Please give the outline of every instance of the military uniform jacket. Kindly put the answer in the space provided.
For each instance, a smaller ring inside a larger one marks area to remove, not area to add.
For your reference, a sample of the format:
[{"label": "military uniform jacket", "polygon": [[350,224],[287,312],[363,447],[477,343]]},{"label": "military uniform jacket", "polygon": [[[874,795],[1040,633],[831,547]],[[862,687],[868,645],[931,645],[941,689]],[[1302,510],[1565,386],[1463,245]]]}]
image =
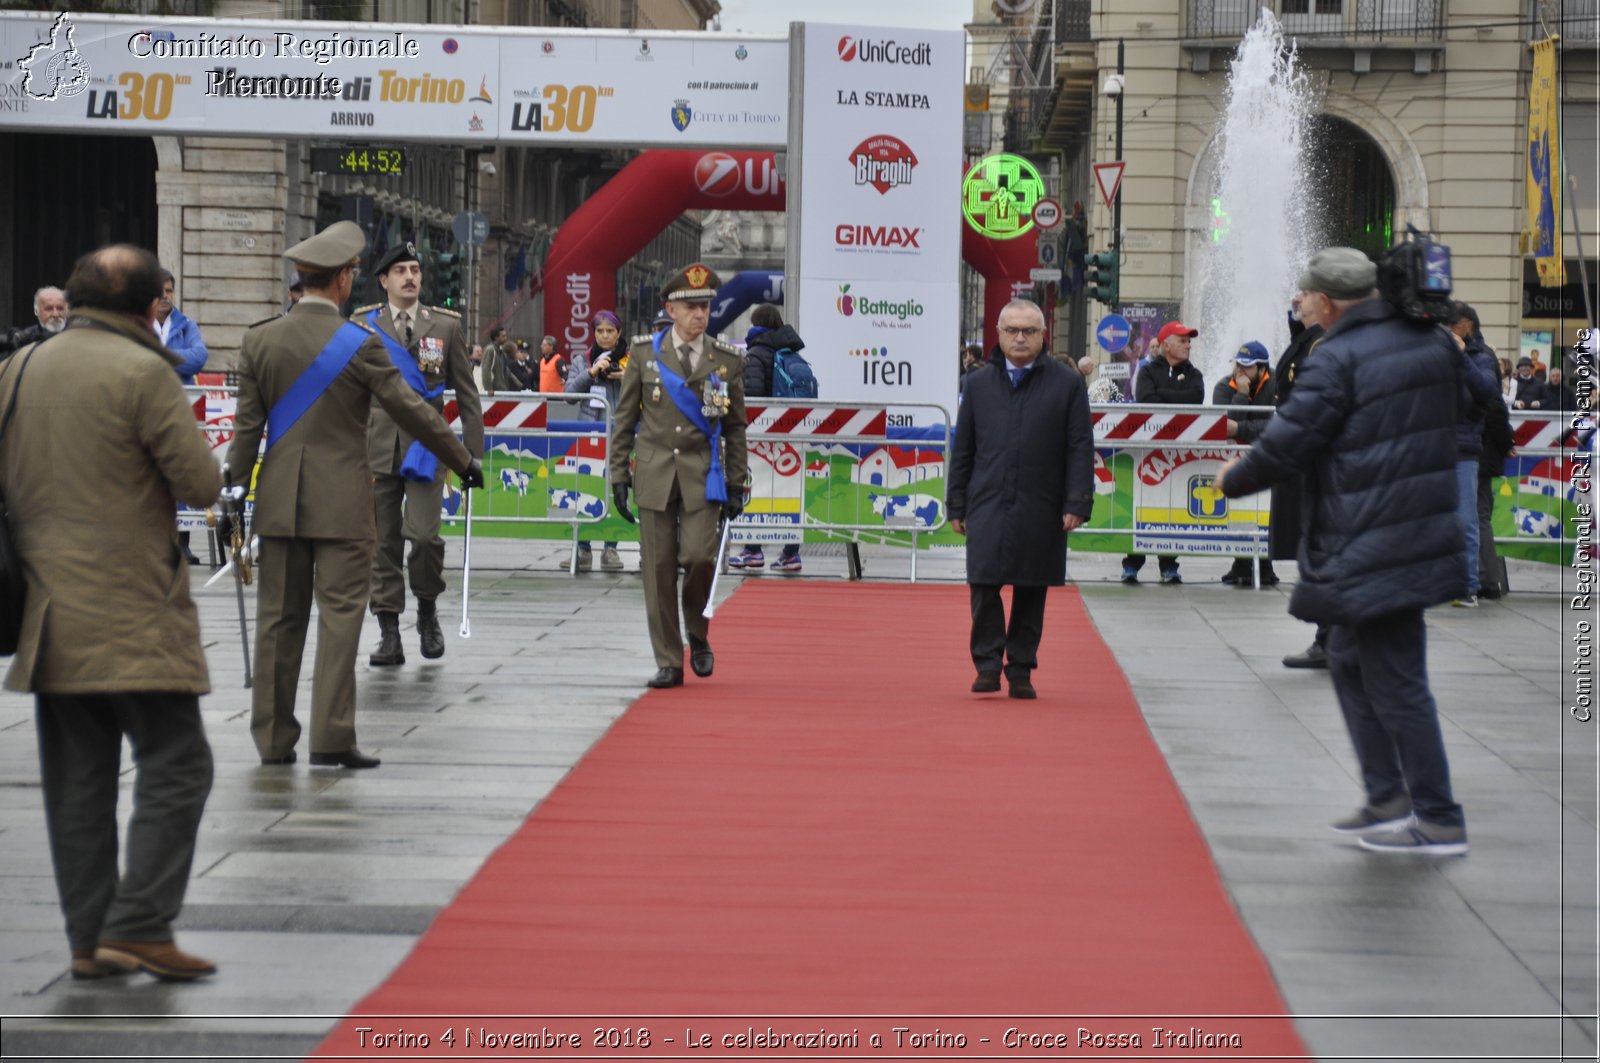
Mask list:
[{"label": "military uniform jacket", "polygon": [[[263,536],[364,540],[375,540],[373,472],[368,459],[368,421],[375,400],[393,421],[439,456],[442,463],[460,473],[469,466],[470,455],[445,422],[405,383],[376,334],[372,334],[326,391],[264,457],[255,488],[254,530]],[[228,456],[236,483],[244,482],[255,461],[269,410],[316,358],[345,321],[338,310],[322,302],[302,301],[286,316],[261,323],[246,332],[238,369],[238,400],[234,437]]]},{"label": "military uniform jacket", "polygon": [[[431,390],[443,382],[454,391],[464,444],[471,455],[482,458],[485,445],[481,404],[459,316],[447,310],[417,304],[409,353],[418,363]],[[377,404],[372,406],[368,431],[369,457],[373,473],[397,475],[407,451],[415,438]],[[397,330],[387,302],[360,308],[351,317],[363,325],[373,309],[382,308],[374,326],[405,346],[403,330]],[[430,403],[437,411],[444,412],[443,396]],[[427,353],[443,354],[442,362],[435,364]],[[486,368],[485,387],[491,387]]]},{"label": "military uniform jacket", "polygon": [[730,405],[722,420],[723,463],[730,498],[738,498],[747,474],[746,417],[741,358],[733,347],[706,337],[698,371],[689,375],[681,364],[669,330],[658,356],[649,335],[633,339],[617,403],[609,460],[613,483],[629,483],[629,451],[636,451],[632,483],[639,507],[659,511],[667,509],[673,483],[676,479],[686,509],[706,506],[705,488],[712,457],[708,439],[672,401],[655,365],[658,358],[685,380],[691,392],[699,398],[709,375],[714,372],[727,381]]},{"label": "military uniform jacket", "polygon": [[[207,693],[209,685],[196,608],[191,598],[189,568],[177,546],[174,503],[206,508],[215,502],[223,479],[174,370],[176,361],[152,332],[123,315],[78,309],[67,331],[46,341],[28,363],[13,419],[0,443],[0,478],[28,587],[19,645],[5,684],[12,690],[67,694],[146,692]],[[9,401],[28,350],[7,359],[0,377],[0,411]]]}]

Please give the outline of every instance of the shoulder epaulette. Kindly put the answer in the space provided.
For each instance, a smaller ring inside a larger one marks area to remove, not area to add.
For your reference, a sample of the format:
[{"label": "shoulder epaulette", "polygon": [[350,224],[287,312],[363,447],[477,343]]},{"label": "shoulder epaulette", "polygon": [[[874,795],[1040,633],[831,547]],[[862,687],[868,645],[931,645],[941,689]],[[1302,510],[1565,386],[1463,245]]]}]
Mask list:
[{"label": "shoulder epaulette", "polygon": [[352,311],[352,315],[365,314],[384,305],[380,303],[378,304],[371,304],[356,308]]},{"label": "shoulder epaulette", "polygon": [[654,339],[651,333],[634,336],[630,341],[630,345],[642,343],[649,343]]},{"label": "shoulder epaulette", "polygon": [[374,335],[378,335],[377,330],[363,321],[352,320],[350,323]]},{"label": "shoulder epaulette", "polygon": [[737,356],[739,352],[734,346],[727,342],[714,337],[711,341],[713,348],[725,354]]},{"label": "shoulder epaulette", "polygon": [[457,320],[461,319],[461,315],[459,312],[446,308],[436,306],[432,306],[428,308],[433,312],[441,314]]}]

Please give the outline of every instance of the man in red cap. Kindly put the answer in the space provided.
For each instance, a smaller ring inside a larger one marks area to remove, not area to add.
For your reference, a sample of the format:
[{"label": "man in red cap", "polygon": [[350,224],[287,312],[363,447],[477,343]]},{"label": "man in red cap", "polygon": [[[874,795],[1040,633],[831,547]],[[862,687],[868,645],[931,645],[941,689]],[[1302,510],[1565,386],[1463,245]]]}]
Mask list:
[{"label": "man in red cap", "polygon": [[[1135,382],[1134,399],[1136,403],[1200,405],[1206,401],[1202,372],[1189,361],[1191,341],[1199,332],[1179,322],[1169,322],[1160,329],[1149,361],[1140,367]],[[1176,555],[1158,555],[1160,581],[1165,584],[1178,584],[1182,582]],[[1135,553],[1126,556],[1123,561],[1122,583],[1138,584],[1138,574],[1146,560],[1146,555]]]}]

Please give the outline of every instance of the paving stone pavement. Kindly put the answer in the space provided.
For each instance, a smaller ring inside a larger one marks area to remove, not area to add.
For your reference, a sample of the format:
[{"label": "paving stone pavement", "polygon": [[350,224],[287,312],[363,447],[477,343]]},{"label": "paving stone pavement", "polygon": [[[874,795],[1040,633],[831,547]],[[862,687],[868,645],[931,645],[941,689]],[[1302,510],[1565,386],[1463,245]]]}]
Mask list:
[{"label": "paving stone pavement", "polygon": [[[1568,717],[1571,612],[1560,592],[1561,569],[1512,562],[1513,596],[1478,609],[1429,612],[1430,672],[1473,847],[1467,858],[1433,862],[1372,856],[1324,828],[1360,801],[1354,764],[1325,672],[1285,670],[1278,659],[1309,643],[1311,628],[1286,616],[1287,587],[1240,592],[1217,582],[1226,561],[1186,558],[1184,586],[1119,585],[1115,557],[1073,554],[1070,566],[1096,623],[1121,664],[1245,922],[1270,962],[1309,1049],[1319,1058],[1595,1059],[1597,727]],[[220,963],[219,978],[175,987],[143,977],[99,983],[71,982],[42,819],[31,698],[0,694],[0,1013],[5,1058],[298,1058],[399,962],[432,918],[641,691],[652,669],[634,553],[624,545],[628,573],[565,575],[561,544],[477,539],[470,640],[459,639],[459,589],[445,595],[446,658],[424,663],[410,626],[402,669],[358,669],[360,746],[385,760],[375,773],[259,765],[251,742],[233,592],[223,585],[198,595],[215,691],[201,702],[218,767],[179,933],[181,944]],[[904,551],[864,548],[867,578],[906,580],[910,567]],[[805,580],[845,576],[842,547],[806,550]],[[919,580],[960,580],[959,550],[921,556]],[[1070,684],[1071,661],[1043,662],[1040,687]],[[299,704],[309,706],[309,667]]]}]

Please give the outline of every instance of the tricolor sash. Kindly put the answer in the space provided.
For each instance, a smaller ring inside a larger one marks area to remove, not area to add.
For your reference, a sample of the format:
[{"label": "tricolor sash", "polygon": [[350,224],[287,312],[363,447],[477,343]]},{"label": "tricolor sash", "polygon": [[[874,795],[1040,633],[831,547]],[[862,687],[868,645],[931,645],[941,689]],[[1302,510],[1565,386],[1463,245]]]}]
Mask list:
[{"label": "tricolor sash", "polygon": [[665,366],[660,357],[662,340],[669,330],[663,330],[654,337],[653,346],[657,355],[656,368],[662,379],[668,395],[686,418],[709,439],[711,450],[711,462],[706,481],[706,498],[711,502],[724,505],[728,500],[726,479],[722,465],[720,443],[722,426],[720,418],[712,422],[703,414],[701,401],[692,391],[683,378]]},{"label": "tricolor sash", "polygon": [[268,450],[310,409],[347,365],[370,333],[354,323],[345,322],[336,332],[316,358],[290,386],[268,412],[267,443]]},{"label": "tricolor sash", "polygon": [[[441,397],[445,389],[445,382],[431,389],[418,363],[400,342],[376,325],[382,310],[381,306],[368,314],[367,321],[381,337],[392,362],[410,387],[427,402]],[[399,473],[403,478],[421,482],[432,482],[437,474],[438,458],[419,442],[414,440],[404,457]]]}]

